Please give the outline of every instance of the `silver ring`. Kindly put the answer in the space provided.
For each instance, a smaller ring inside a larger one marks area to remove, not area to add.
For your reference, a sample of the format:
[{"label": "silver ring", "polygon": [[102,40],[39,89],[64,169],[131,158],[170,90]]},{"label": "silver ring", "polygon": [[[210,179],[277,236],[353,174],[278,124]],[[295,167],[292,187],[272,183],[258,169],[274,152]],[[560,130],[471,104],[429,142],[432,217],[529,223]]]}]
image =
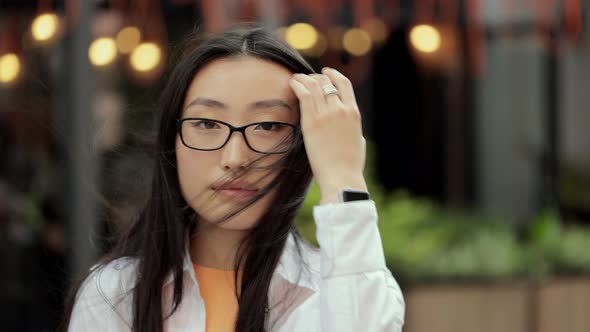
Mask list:
[{"label": "silver ring", "polygon": [[325,96],[327,96],[331,94],[338,94],[338,91],[336,87],[332,84],[329,84],[322,86],[322,89]]}]

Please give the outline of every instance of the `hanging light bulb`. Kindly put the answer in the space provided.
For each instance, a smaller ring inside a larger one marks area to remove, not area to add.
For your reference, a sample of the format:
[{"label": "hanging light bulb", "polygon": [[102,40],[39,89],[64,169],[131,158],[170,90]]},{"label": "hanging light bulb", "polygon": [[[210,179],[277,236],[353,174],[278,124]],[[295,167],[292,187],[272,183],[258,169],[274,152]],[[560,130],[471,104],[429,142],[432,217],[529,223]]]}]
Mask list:
[{"label": "hanging light bulb", "polygon": [[441,44],[441,35],[439,31],[433,26],[425,24],[421,24],[416,26],[411,29],[410,34],[410,41],[414,48],[415,48],[419,51],[426,53],[432,53],[436,51],[440,48]]},{"label": "hanging light bulb", "polygon": [[12,53],[8,53],[0,56],[0,83],[11,83],[15,81],[18,77],[20,73],[21,69],[21,62],[19,58],[16,54]]},{"label": "hanging light bulb", "polygon": [[352,54],[356,56],[361,56],[366,54],[371,48],[371,36],[364,30],[357,28],[353,28],[347,31],[346,31],[343,37],[342,44],[345,50]]},{"label": "hanging light bulb", "polygon": [[287,28],[285,32],[285,38],[288,43],[296,49],[301,50],[309,49],[313,47],[317,41],[318,37],[318,33],[316,29],[311,25],[307,23],[295,23]]},{"label": "hanging light bulb", "polygon": [[31,33],[34,39],[41,42],[50,40],[50,39],[54,38],[57,33],[59,23],[59,19],[57,15],[53,13],[46,13],[38,16],[34,19],[31,25]]},{"label": "hanging light bulb", "polygon": [[142,72],[148,72],[153,70],[158,67],[161,61],[162,55],[162,51],[159,45],[152,42],[144,42],[135,48],[131,53],[130,57],[130,61],[131,67],[137,71]]},{"label": "hanging light bulb", "polygon": [[141,33],[139,29],[133,26],[129,26],[124,28],[118,33],[116,38],[117,46],[120,52],[124,54],[131,53],[137,46],[141,40]]},{"label": "hanging light bulb", "polygon": [[104,66],[109,64],[113,62],[115,58],[117,53],[117,49],[115,41],[111,38],[106,37],[102,37],[95,40],[90,45],[88,53],[91,63],[97,66]]},{"label": "hanging light bulb", "polygon": [[361,22],[361,28],[369,33],[373,42],[373,43],[381,45],[386,41],[388,34],[387,27],[385,23],[380,18],[376,17],[371,17]]}]

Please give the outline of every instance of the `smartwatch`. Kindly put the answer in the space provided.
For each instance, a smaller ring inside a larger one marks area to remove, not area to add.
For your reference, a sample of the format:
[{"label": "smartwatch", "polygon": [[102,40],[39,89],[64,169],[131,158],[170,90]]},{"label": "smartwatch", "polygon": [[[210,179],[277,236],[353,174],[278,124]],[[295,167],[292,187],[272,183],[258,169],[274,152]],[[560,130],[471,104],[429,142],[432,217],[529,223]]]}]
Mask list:
[{"label": "smartwatch", "polygon": [[366,200],[370,200],[370,195],[368,192],[361,190],[353,189],[349,187],[345,187],[339,194],[339,202],[346,202],[355,201]]}]

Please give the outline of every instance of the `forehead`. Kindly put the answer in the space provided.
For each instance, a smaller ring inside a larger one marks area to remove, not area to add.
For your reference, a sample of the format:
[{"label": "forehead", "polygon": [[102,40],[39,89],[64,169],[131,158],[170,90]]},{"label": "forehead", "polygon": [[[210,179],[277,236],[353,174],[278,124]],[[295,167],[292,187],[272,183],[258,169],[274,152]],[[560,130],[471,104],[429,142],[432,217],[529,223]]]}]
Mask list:
[{"label": "forehead", "polygon": [[260,100],[273,99],[281,99],[290,103],[296,102],[296,98],[290,87],[288,82],[292,75],[289,70],[273,62],[249,56],[240,56],[214,60],[206,65],[196,74],[188,88],[184,102],[185,107],[193,100],[197,98],[208,98],[218,100],[226,104],[230,107],[237,107]]}]

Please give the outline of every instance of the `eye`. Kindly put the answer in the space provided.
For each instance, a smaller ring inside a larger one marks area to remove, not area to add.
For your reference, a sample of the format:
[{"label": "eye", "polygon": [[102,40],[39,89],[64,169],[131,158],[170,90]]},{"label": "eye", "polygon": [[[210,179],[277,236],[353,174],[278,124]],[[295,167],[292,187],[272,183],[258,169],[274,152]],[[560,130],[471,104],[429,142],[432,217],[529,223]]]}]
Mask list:
[{"label": "eye", "polygon": [[216,122],[208,120],[201,120],[197,121],[191,122],[192,127],[198,128],[201,129],[213,129],[216,125],[218,128],[218,124]]},{"label": "eye", "polygon": [[273,122],[265,122],[258,124],[255,128],[255,130],[258,130],[260,128],[265,131],[274,131],[280,130],[287,126],[284,125],[284,124]]}]

